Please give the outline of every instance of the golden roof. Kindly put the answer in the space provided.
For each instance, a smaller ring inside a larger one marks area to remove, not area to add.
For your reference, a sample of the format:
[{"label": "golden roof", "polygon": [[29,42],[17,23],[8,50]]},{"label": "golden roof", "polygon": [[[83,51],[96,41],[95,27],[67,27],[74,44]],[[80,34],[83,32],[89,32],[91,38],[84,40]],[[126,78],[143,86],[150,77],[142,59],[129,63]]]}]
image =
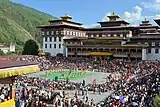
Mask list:
[{"label": "golden roof", "polygon": [[65,19],[72,19],[72,15],[71,17],[70,15],[66,13],[65,15],[60,18]]},{"label": "golden roof", "polygon": [[112,15],[115,15],[115,12],[113,11]]},{"label": "golden roof", "polygon": [[120,18],[119,15],[115,14],[114,10],[111,15],[107,16],[110,17],[115,17]]},{"label": "golden roof", "polygon": [[71,17],[72,18],[72,16],[70,16],[70,15],[66,13],[65,16],[66,17]]}]

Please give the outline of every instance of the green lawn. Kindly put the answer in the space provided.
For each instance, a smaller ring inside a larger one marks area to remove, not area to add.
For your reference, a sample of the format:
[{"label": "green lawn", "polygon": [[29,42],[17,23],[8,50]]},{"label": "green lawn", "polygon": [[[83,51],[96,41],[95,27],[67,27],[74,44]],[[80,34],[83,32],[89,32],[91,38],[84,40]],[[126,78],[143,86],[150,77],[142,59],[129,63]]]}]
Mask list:
[{"label": "green lawn", "polygon": [[[64,70],[66,71],[60,72],[53,72],[46,74],[48,75],[43,75],[44,78],[53,79],[55,79],[55,77],[58,77],[58,80],[66,80],[66,77],[68,77],[69,69]],[[71,73],[69,79],[70,80],[74,80],[86,77],[86,76],[91,73],[87,72],[86,72],[80,75],[79,76],[80,72],[84,72],[82,71],[74,71],[72,72]],[[63,74],[64,76],[65,77],[62,76]]]}]

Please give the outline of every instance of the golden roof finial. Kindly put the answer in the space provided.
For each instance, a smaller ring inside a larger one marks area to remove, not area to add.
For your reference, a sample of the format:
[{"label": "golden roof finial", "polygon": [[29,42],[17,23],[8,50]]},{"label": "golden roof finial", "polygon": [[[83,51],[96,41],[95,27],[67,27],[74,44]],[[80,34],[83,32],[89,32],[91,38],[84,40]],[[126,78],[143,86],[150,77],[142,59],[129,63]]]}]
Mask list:
[{"label": "golden roof finial", "polygon": [[112,15],[115,15],[115,12],[113,10]]},{"label": "golden roof finial", "polygon": [[72,18],[72,16],[71,16],[66,13],[65,15],[61,17],[63,20],[71,20]]},{"label": "golden roof finial", "polygon": [[73,17],[71,16],[67,13],[66,12],[65,17]]},{"label": "golden roof finial", "polygon": [[67,12],[65,15],[65,16],[69,16]]},{"label": "golden roof finial", "polygon": [[147,21],[147,18],[145,16],[145,21]]}]

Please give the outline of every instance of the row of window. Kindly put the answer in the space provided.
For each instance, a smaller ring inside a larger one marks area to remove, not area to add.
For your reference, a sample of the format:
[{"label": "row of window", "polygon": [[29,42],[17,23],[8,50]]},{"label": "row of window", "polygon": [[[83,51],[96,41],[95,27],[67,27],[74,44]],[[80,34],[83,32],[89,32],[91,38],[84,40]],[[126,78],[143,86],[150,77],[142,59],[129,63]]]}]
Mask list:
[{"label": "row of window", "polygon": [[80,42],[65,42],[65,44],[80,44]]},{"label": "row of window", "polygon": [[90,34],[92,35],[88,35],[88,37],[129,37],[129,34]]},{"label": "row of window", "polygon": [[69,31],[45,31],[47,32],[43,31],[42,30],[42,35],[60,35],[58,34],[65,35],[69,35],[78,36],[82,37],[80,36],[85,37],[129,37],[129,34],[124,34],[126,33],[122,34],[89,34],[87,35],[83,32]]},{"label": "row of window", "polygon": [[42,35],[67,35],[80,36],[85,37],[87,35],[83,32],[79,32],[71,31],[48,31],[44,32],[46,31],[42,31]]},{"label": "row of window", "polygon": [[148,42],[145,42],[146,45],[155,46],[160,46],[160,43],[154,42],[153,41],[150,45]]},{"label": "row of window", "polygon": [[[155,49],[155,52],[156,54],[159,53],[159,49]],[[148,49],[148,53],[151,53],[151,49]]]},{"label": "row of window", "polygon": [[[51,48],[52,48],[52,44],[46,44],[45,43],[45,48]],[[54,44],[54,49],[59,48],[60,49],[61,48],[61,44],[60,43],[58,48],[56,44]],[[47,46],[49,45],[49,47]]]},{"label": "row of window", "polygon": [[61,31],[45,31],[47,32],[43,31],[42,30],[42,35],[54,35],[63,34],[63,31],[59,32]]},{"label": "row of window", "polygon": [[[53,41],[55,42],[59,41],[60,43],[62,38],[60,37],[59,36],[57,41],[57,37],[45,37],[45,42],[52,42],[52,40],[53,38],[54,40]],[[48,41],[48,39],[49,39],[49,40]]]}]

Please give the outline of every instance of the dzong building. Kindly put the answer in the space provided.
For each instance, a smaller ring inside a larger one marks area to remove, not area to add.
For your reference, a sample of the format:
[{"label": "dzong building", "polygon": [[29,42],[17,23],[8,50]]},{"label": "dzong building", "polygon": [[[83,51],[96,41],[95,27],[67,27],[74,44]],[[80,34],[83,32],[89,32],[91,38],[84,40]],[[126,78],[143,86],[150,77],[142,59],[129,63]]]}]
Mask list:
[{"label": "dzong building", "polygon": [[50,24],[46,25],[41,25],[37,27],[41,30],[41,35],[43,39],[43,52],[48,52],[52,56],[62,55],[68,57],[93,57],[105,59],[106,58],[112,57],[121,59],[142,60],[160,60],[160,29],[159,31],[160,20],[158,19],[153,20],[159,25],[155,26],[153,25],[146,19],[144,19],[139,26],[130,26],[129,23],[124,20],[120,19],[120,16],[116,15],[113,11],[112,15],[108,16],[109,20],[104,21],[102,22],[98,22],[100,25],[100,27],[86,28],[83,27],[81,23],[76,22],[72,21],[72,17],[67,14],[59,19],[57,20],[49,20]]}]

